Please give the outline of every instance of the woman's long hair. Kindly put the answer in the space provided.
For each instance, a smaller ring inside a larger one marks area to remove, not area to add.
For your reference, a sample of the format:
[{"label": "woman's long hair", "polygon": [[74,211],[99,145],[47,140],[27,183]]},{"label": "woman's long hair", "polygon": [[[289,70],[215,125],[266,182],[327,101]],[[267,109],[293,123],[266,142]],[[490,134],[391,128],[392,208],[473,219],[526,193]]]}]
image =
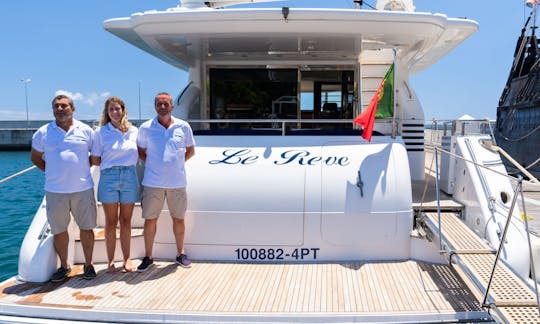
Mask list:
[{"label": "woman's long hair", "polygon": [[127,109],[123,100],[116,96],[112,96],[107,99],[105,103],[100,122],[100,126],[103,126],[112,121],[108,113],[108,106],[112,103],[117,103],[121,106],[122,110],[122,117],[118,129],[123,132],[127,132],[129,128],[132,124],[128,120],[127,113]]}]

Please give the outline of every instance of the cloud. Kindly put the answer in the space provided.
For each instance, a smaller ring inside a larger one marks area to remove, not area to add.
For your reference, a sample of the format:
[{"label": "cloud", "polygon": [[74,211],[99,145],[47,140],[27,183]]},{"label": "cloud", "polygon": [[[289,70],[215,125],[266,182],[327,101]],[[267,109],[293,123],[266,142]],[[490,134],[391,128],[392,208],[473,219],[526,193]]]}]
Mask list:
[{"label": "cloud", "polygon": [[74,93],[69,91],[63,90],[58,90],[55,92],[55,96],[60,95],[65,95],[71,98],[75,101],[77,101],[84,97],[83,94],[79,93],[80,92]]},{"label": "cloud", "polygon": [[83,94],[79,92],[72,92],[65,90],[58,90],[55,92],[55,96],[60,94],[68,96],[73,99],[74,102],[78,103],[82,103],[91,107],[96,107],[94,106],[100,105],[110,96],[110,92],[104,92],[100,93],[92,92],[88,94]]}]

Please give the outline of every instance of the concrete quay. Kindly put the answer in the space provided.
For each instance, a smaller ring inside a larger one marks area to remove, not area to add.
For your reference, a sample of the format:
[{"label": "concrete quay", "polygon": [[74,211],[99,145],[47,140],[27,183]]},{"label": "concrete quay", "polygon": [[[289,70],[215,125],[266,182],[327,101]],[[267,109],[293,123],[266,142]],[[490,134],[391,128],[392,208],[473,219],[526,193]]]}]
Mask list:
[{"label": "concrete quay", "polygon": [[[40,127],[50,122],[52,120],[40,120],[22,121],[11,120],[7,121],[0,121],[0,151],[17,150],[30,150],[32,137],[35,131]],[[91,126],[93,125],[94,121],[82,120],[87,124]]]},{"label": "concrete quay", "polygon": [[[12,120],[0,120],[0,151],[17,150],[30,150],[32,137],[35,131],[42,126],[52,121],[53,120],[32,120],[28,121]],[[99,121],[95,120],[79,120],[92,127],[99,125]],[[130,121],[133,125],[138,127],[144,120],[135,119]]]},{"label": "concrete quay", "polygon": [[16,128],[12,129],[0,129],[0,149],[5,151],[10,150],[30,150],[32,137],[37,128]]}]

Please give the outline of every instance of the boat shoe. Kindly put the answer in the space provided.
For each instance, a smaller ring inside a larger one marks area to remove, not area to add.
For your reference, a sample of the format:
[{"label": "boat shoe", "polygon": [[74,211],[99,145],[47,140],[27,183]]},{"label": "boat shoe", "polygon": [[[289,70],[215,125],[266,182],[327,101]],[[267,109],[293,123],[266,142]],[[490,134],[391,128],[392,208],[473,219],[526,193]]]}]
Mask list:
[{"label": "boat shoe", "polygon": [[191,262],[186,254],[180,254],[180,255],[176,257],[176,263],[181,266],[185,268],[187,268],[191,267]]},{"label": "boat shoe", "polygon": [[153,264],[153,259],[151,259],[145,256],[142,261],[140,265],[138,266],[137,271],[138,272],[144,272],[148,270]]},{"label": "boat shoe", "polygon": [[60,267],[51,277],[50,280],[52,282],[60,282],[68,278],[69,272],[70,274],[71,269],[69,268]]},{"label": "boat shoe", "polygon": [[84,268],[83,278],[87,280],[94,279],[97,275],[93,266],[94,265],[85,265]]}]

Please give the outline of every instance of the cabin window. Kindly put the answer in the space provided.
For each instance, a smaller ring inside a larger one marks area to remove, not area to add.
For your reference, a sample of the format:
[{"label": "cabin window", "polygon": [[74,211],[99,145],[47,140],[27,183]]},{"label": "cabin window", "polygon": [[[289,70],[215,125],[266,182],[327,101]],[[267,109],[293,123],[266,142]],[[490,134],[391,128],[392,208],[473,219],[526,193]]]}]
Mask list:
[{"label": "cabin window", "polygon": [[268,119],[272,118],[297,119],[297,70],[293,69],[210,69],[210,118],[215,119]]},{"label": "cabin window", "polygon": [[[334,70],[328,69],[316,71],[312,69],[306,71],[295,69],[237,68],[210,68],[208,73],[209,81],[208,85],[209,95],[209,113],[210,119],[224,121],[209,124],[209,130],[270,129],[281,130],[281,134],[291,130],[306,129],[313,130],[352,129],[354,86],[354,72],[346,70]],[[336,123],[336,120],[344,119],[344,123]],[[285,122],[289,119],[295,121]]]},{"label": "cabin window", "polygon": [[300,85],[301,101],[301,119],[323,120],[328,119],[341,119],[346,120],[343,124],[329,123],[303,123],[302,128],[346,129],[351,129],[352,125],[350,122],[353,116],[354,80],[354,71],[348,71],[324,70],[316,71],[311,70],[309,71],[301,71],[301,81]]}]

